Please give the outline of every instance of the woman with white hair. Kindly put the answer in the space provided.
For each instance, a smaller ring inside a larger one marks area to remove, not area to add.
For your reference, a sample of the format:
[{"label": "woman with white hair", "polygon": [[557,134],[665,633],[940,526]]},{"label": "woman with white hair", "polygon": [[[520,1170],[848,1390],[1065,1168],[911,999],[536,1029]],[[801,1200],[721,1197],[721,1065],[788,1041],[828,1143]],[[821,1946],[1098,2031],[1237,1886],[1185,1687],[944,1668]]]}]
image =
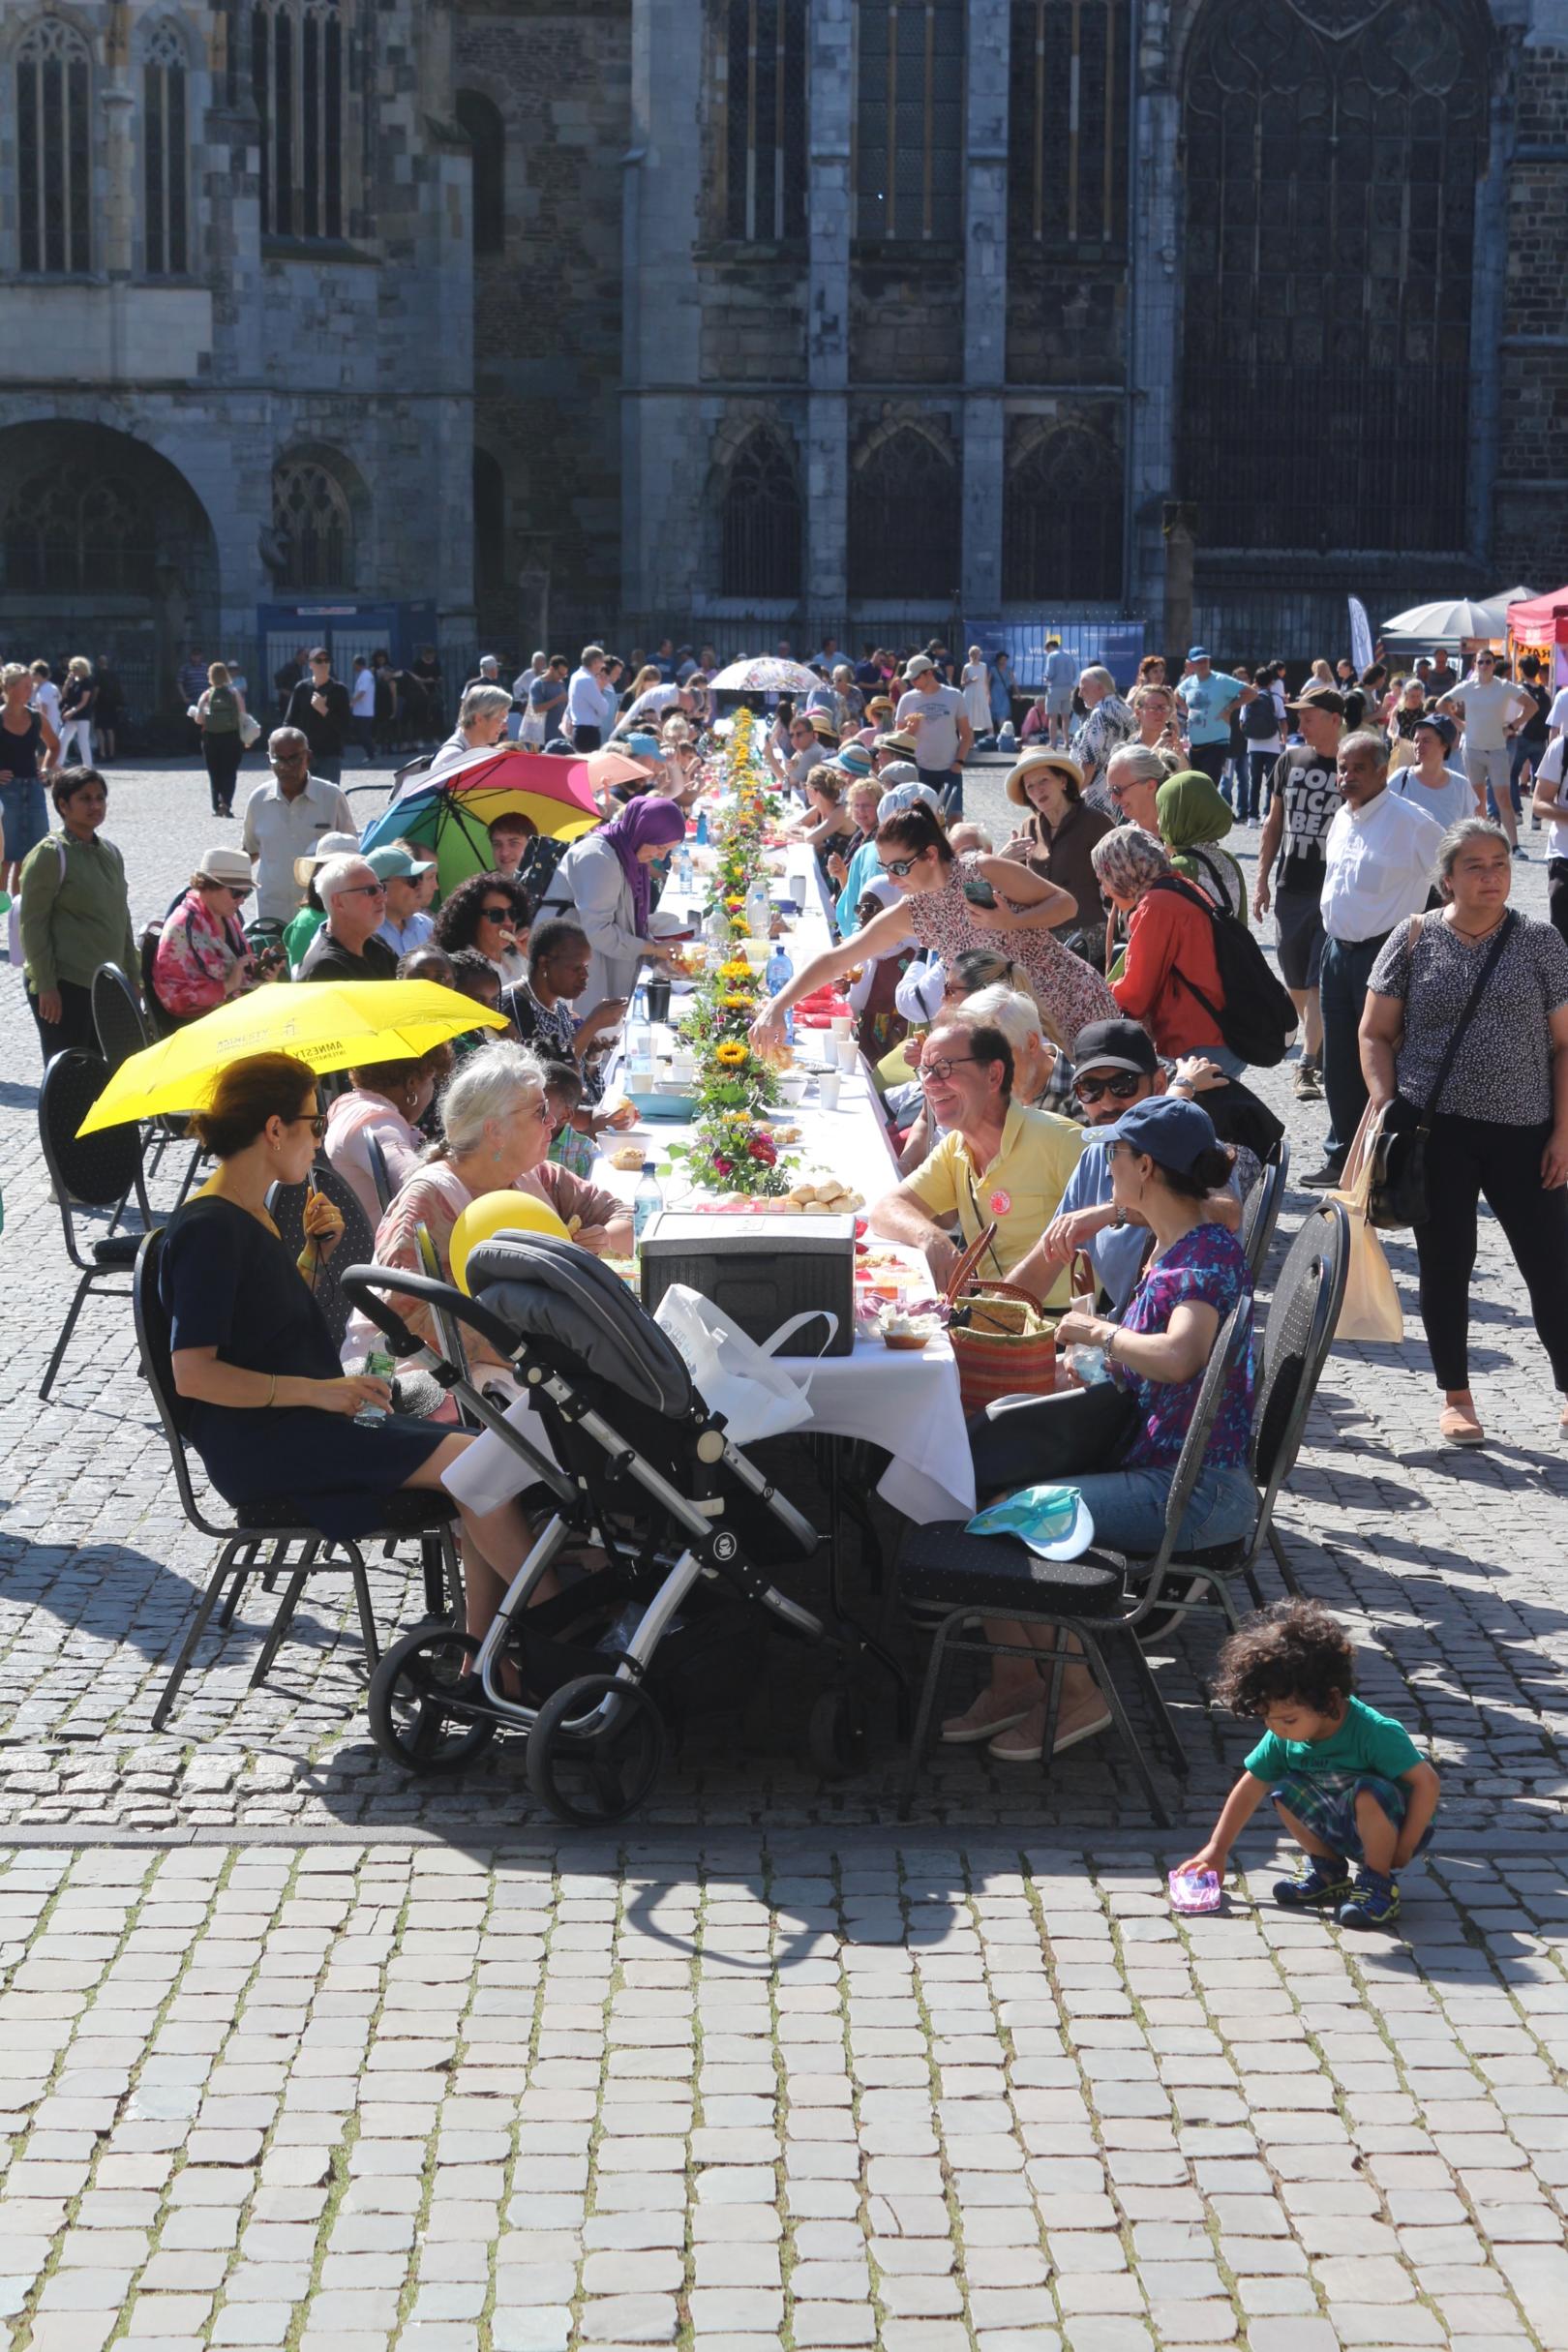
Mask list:
[{"label": "woman with white hair", "polygon": [[1127,743],[1111,754],[1106,770],[1106,789],[1116,817],[1161,838],[1157,798],[1160,789],[1179,769],[1179,762],[1171,755],[1140,745]]},{"label": "woman with white hair", "polygon": [[[532,1051],[501,1039],[477,1048],[463,1061],[439,1097],[440,1140],[400,1187],[377,1229],[375,1259],[379,1266],[423,1272],[417,1229],[423,1225],[435,1248],[440,1279],[450,1281],[450,1240],[458,1218],[472,1200],[488,1192],[510,1190],[530,1193],[555,1210],[579,1245],[599,1254],[623,1254],[631,1246],[631,1217],[616,1196],[548,1161],[552,1131],[543,1066]],[[428,1309],[400,1293],[393,1301],[413,1331],[437,1345]],[[465,1331],[469,1359],[483,1373],[507,1370],[478,1332]],[[373,1326],[351,1318],[345,1345],[345,1361],[359,1360],[376,1342]]]},{"label": "woman with white hair", "polygon": [[427,777],[456,765],[484,750],[509,750],[517,748],[506,739],[507,721],[512,706],[512,694],[498,683],[477,682],[467,687],[463,696],[454,732],[438,748],[425,773]]}]

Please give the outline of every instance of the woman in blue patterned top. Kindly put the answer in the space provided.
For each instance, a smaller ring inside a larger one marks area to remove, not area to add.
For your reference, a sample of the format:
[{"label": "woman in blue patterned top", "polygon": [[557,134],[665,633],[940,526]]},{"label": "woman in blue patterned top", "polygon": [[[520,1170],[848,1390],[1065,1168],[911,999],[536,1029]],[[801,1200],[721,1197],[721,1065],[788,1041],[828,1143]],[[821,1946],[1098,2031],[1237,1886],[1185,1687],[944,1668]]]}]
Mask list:
[{"label": "woman in blue patterned top", "polygon": [[[1072,1479],[1094,1520],[1097,1543],[1115,1552],[1151,1556],[1161,1541],[1171,1483],[1218,1334],[1232,1311],[1252,1290],[1246,1257],[1235,1235],[1211,1220],[1207,1196],[1226,1182],[1230,1163],[1201,1107],[1168,1095],[1136,1102],[1103,1136],[1110,1158],[1115,1206],[1153,1234],[1152,1253],[1120,1323],[1074,1309],[1058,1324],[1057,1343],[1100,1347],[1115,1378],[1137,1402],[1132,1435],[1119,1464]],[[1231,1370],[1180,1532],[1182,1550],[1209,1547],[1243,1537],[1251,1528],[1257,1496],[1245,1463],[1254,1383],[1251,1340]],[[961,1743],[987,1738],[991,1755],[1001,1761],[1033,1762],[1042,1755],[1044,1694],[1031,1660],[998,1656],[991,1683],[966,1714],[944,1724],[943,1738]],[[1055,1754],[1107,1727],[1111,1717],[1086,1667],[1070,1665],[1064,1674]],[[1015,1624],[987,1627],[991,1639],[1050,1647],[1050,1633]]]}]

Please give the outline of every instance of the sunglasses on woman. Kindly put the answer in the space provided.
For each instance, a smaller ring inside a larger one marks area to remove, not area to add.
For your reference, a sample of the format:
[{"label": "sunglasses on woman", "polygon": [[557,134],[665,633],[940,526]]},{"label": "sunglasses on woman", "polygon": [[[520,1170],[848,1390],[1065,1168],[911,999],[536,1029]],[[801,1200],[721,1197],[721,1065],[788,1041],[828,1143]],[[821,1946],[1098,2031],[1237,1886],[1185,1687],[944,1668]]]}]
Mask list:
[{"label": "sunglasses on woman", "polygon": [[300,1114],[287,1124],[309,1124],[314,1139],[319,1141],[324,1137],[327,1128],[327,1117],[319,1112],[315,1114]]},{"label": "sunglasses on woman", "polygon": [[914,857],[906,859],[883,862],[882,869],[884,875],[894,880],[907,878],[923,856],[923,852]]},{"label": "sunglasses on woman", "polygon": [[1107,1092],[1117,1101],[1129,1101],[1134,1097],[1143,1081],[1136,1073],[1123,1072],[1107,1078],[1090,1076],[1074,1078],[1073,1091],[1078,1100],[1086,1104],[1097,1103]]},{"label": "sunglasses on woman", "polygon": [[484,906],[481,910],[481,920],[499,923],[514,920],[512,907],[508,904]]}]

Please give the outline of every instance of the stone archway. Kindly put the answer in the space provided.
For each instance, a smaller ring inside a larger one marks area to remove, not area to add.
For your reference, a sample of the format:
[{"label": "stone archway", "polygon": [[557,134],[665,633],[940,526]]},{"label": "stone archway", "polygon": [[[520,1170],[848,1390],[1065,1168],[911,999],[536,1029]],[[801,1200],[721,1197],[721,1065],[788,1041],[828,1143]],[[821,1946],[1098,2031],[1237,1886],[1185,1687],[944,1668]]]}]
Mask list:
[{"label": "stone archway", "polygon": [[0,645],[11,658],[110,654],[133,705],[143,709],[168,709],[176,699],[174,673],[187,646],[208,652],[220,649],[208,642],[218,621],[219,569],[215,533],[205,508],[176,466],[132,435],[83,420],[54,419],[0,427]]}]

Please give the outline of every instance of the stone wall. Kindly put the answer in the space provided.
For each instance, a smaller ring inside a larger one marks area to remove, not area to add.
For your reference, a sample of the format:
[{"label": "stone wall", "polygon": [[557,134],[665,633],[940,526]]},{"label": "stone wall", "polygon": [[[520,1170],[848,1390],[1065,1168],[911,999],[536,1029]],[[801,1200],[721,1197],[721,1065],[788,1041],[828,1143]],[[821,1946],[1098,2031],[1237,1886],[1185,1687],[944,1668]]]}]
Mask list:
[{"label": "stone wall", "polygon": [[1516,54],[1514,149],[1509,180],[1493,566],[1499,582],[1523,582],[1543,591],[1568,581],[1568,11],[1536,10],[1538,20]]}]

